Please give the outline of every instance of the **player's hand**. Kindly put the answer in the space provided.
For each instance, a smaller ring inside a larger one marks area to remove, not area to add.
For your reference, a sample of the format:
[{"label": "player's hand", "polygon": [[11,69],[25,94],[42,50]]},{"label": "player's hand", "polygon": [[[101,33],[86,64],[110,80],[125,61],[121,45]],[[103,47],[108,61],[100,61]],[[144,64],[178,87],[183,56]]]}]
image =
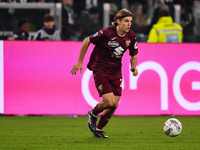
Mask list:
[{"label": "player's hand", "polygon": [[136,67],[131,67],[131,69],[130,69],[135,77],[136,76],[138,75],[138,71]]},{"label": "player's hand", "polygon": [[73,67],[71,71],[69,72],[73,75],[76,75],[76,73],[79,69],[81,74],[82,74],[83,64],[79,62],[77,62]]}]

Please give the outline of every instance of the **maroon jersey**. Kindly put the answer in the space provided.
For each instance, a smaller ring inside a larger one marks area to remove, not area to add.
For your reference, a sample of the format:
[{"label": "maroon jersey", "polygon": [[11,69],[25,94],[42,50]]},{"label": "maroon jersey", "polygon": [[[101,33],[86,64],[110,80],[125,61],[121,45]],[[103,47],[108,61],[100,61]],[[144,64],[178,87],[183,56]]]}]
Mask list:
[{"label": "maroon jersey", "polygon": [[129,55],[132,56],[136,55],[138,53],[137,42],[135,34],[131,29],[125,36],[122,37],[117,34],[116,26],[112,26],[110,27],[104,28],[99,31],[93,35],[90,36],[90,40],[95,46],[92,53],[90,57],[90,60],[87,66],[89,70],[96,71],[101,70],[107,73],[115,73],[121,70],[121,63],[122,57],[126,50],[129,49]]}]

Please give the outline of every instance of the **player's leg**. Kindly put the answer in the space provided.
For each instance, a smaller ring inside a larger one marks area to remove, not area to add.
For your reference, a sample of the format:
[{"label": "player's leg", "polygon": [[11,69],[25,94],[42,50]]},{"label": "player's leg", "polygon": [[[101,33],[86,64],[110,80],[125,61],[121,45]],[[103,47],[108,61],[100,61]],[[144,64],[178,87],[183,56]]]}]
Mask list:
[{"label": "player's leg", "polygon": [[120,96],[114,96],[114,98],[115,100],[113,105],[111,105],[112,107],[107,108],[109,109],[105,109],[102,115],[102,117],[110,119],[113,115],[118,106],[119,100],[120,100]]},{"label": "player's leg", "polygon": [[89,111],[88,114],[88,125],[91,131],[94,132],[96,131],[96,127],[97,115],[106,109],[113,107],[113,111],[114,109],[114,108],[117,104],[115,103],[117,103],[115,99],[115,97],[113,93],[109,93],[102,95],[103,99],[103,100],[98,103],[94,108],[94,109]]},{"label": "player's leg", "polygon": [[104,110],[108,108],[113,107],[115,106],[117,102],[113,93],[107,93],[103,95],[102,96],[103,100],[98,103],[98,109],[101,110],[99,111]]},{"label": "player's leg", "polygon": [[109,75],[107,76],[109,80],[109,86],[111,89],[112,93],[103,94],[102,97],[103,97],[103,101],[101,101],[98,105],[98,106],[100,110],[104,108],[105,109],[97,126],[96,131],[100,131],[100,133],[96,133],[96,134],[100,134],[99,135],[95,135],[95,133],[93,135],[97,137],[105,138],[109,138],[103,134],[102,131],[103,127],[105,127],[107,123],[108,123],[110,119],[113,115],[118,106],[119,101],[121,96],[122,88],[122,75],[120,70],[119,72],[114,75]]},{"label": "player's leg", "polygon": [[103,100],[98,103],[95,107],[92,112],[94,115],[98,115],[101,112],[106,109],[115,106],[113,105],[118,105],[119,100],[121,95],[122,89],[122,76],[121,71],[113,75],[114,74],[107,74],[103,72],[98,71],[97,73],[94,73],[95,84],[100,96],[104,97],[103,98]]},{"label": "player's leg", "polygon": [[102,71],[96,71],[98,72],[94,72],[93,74],[96,87],[99,93],[99,95],[100,97],[105,94],[110,93],[111,95],[112,96],[108,96],[109,98],[104,99],[95,106],[94,109],[90,110],[88,113],[88,125],[91,131],[94,132],[96,131],[96,127],[97,115],[103,111],[104,109],[108,108],[107,104],[109,104],[109,100],[114,101],[114,95],[112,94],[112,90],[110,86],[110,84],[108,79],[107,76],[109,75]]},{"label": "player's leg", "polygon": [[[113,115],[118,106],[118,103],[120,99],[120,96],[114,96],[115,101],[114,104],[110,107],[104,110],[102,115],[96,128],[96,130],[93,134],[94,137],[101,138],[109,138],[109,137],[105,135],[103,131],[102,132],[103,127],[105,127],[107,123],[108,123],[110,119]],[[102,96],[104,97],[102,98],[106,99],[110,97],[112,95],[108,94],[107,94]]]},{"label": "player's leg", "polygon": [[104,111],[99,122],[97,126],[97,130],[98,129],[102,130],[104,126],[108,123],[110,119],[113,115],[118,106],[118,103],[120,99],[120,96],[114,96],[115,101],[113,105],[110,107],[104,110]]},{"label": "player's leg", "polygon": [[[121,71],[120,71],[114,75],[112,74],[106,74],[105,72],[101,71],[96,71],[98,72],[94,72],[94,78],[96,87],[99,93],[99,96],[102,96],[103,100],[98,103],[94,108],[94,109],[88,112],[88,124],[91,131],[94,132],[96,131],[96,124],[97,118],[96,116],[103,111],[107,109],[110,109],[106,111],[103,116],[100,120],[100,124],[106,124],[102,126],[105,126],[109,120],[112,116],[116,109],[118,105],[119,100],[121,95],[121,88],[122,76]],[[114,96],[117,95],[119,96]],[[105,118],[104,116],[105,114]],[[102,122],[104,123],[101,123]]]},{"label": "player's leg", "polygon": [[107,109],[103,112],[102,117],[105,118],[110,119],[114,113],[118,106],[119,101],[121,96],[122,90],[122,75],[120,70],[119,72],[114,75],[115,76],[111,75],[108,75],[109,83],[110,87],[112,91],[112,93],[102,95],[103,98],[105,102],[108,102],[103,104],[98,106],[101,110],[101,106],[103,106],[105,108],[104,106],[107,106]]}]

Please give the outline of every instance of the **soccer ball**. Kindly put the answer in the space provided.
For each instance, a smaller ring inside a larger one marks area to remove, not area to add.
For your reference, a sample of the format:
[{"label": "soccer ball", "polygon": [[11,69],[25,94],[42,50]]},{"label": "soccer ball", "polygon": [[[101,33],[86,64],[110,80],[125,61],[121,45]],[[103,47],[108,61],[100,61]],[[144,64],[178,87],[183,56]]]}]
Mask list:
[{"label": "soccer ball", "polygon": [[182,125],[180,121],[178,119],[174,118],[171,118],[169,119],[164,123],[163,128],[165,134],[171,137],[173,137],[177,136],[181,133],[182,129]]}]

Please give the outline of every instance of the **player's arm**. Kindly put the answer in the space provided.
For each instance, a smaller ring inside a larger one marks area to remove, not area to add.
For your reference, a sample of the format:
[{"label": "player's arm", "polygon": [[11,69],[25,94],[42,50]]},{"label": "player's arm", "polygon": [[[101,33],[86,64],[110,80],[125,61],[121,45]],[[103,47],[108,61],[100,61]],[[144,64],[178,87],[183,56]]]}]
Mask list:
[{"label": "player's arm", "polygon": [[138,71],[136,67],[137,63],[138,60],[137,55],[133,55],[135,56],[131,56],[131,60],[130,61],[131,65],[131,69],[130,69],[135,77],[136,76],[138,75]]},{"label": "player's arm", "polygon": [[76,76],[76,73],[79,69],[81,74],[82,73],[83,65],[83,61],[88,48],[90,43],[90,41],[89,37],[88,37],[84,39],[82,44],[80,52],[78,61],[77,62],[73,67],[70,73],[73,75],[74,73]]}]

